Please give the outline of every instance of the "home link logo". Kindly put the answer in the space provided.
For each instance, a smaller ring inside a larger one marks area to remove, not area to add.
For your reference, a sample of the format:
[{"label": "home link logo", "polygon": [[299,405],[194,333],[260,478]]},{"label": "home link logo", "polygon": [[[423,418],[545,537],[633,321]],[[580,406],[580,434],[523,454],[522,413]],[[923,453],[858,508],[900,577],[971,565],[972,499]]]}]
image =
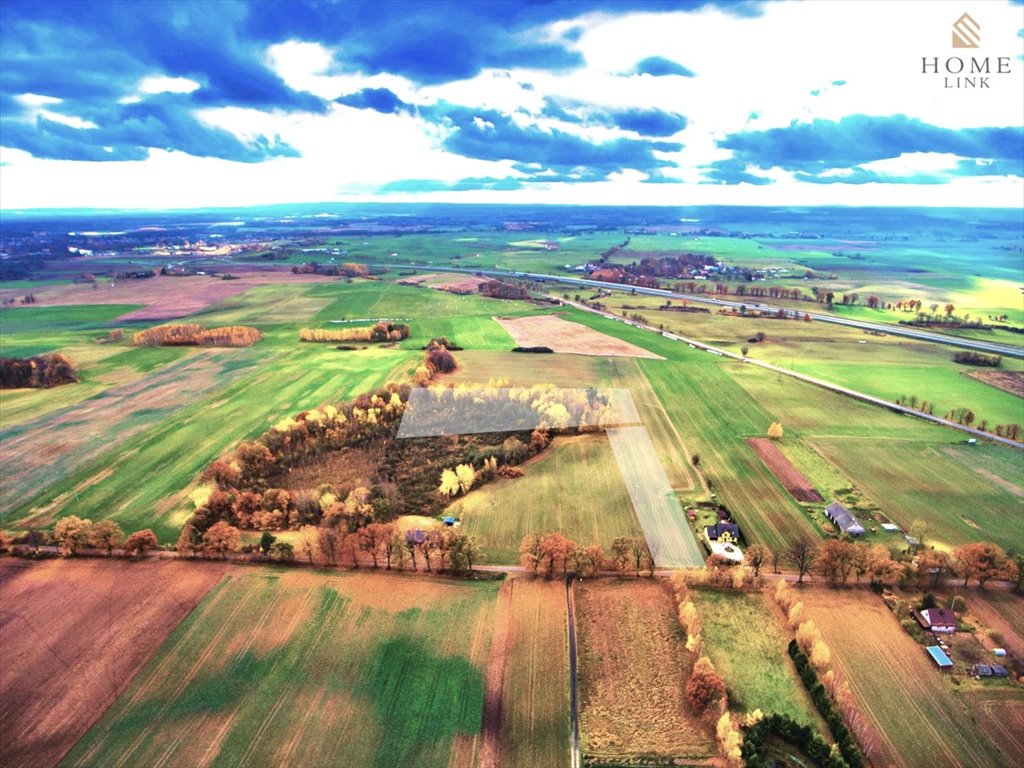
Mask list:
[{"label": "home link logo", "polygon": [[978,48],[980,41],[980,26],[966,11],[957,21],[953,26],[952,35],[952,44],[954,48]]},{"label": "home link logo", "polygon": [[[956,56],[941,58],[937,56],[924,56],[922,60],[921,73],[925,75],[942,75],[944,89],[987,89],[993,87],[989,80],[998,76],[1011,74],[1011,56],[964,57]],[[965,12],[952,26],[952,47],[956,49],[979,49],[981,42],[981,24]]]}]

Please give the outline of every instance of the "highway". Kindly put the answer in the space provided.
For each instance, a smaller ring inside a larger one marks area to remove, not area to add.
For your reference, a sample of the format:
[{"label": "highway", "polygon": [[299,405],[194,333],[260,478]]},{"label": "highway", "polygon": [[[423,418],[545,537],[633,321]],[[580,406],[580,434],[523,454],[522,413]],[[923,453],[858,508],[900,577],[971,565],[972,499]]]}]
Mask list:
[{"label": "highway", "polygon": [[[768,313],[776,313],[782,308],[753,300],[743,302],[697,294],[678,293],[664,289],[650,288],[565,276],[526,272],[464,268],[430,265],[380,263],[371,266],[393,269],[410,269],[483,275],[493,277],[515,278],[610,290],[682,300],[690,302],[737,309],[742,306]],[[875,333],[880,333],[1011,357],[1024,359],[1024,344],[1017,346],[966,338],[960,338],[918,329],[913,327],[848,319],[825,313],[807,312],[812,320],[856,328]],[[803,311],[785,308],[786,316],[803,315]]]}]

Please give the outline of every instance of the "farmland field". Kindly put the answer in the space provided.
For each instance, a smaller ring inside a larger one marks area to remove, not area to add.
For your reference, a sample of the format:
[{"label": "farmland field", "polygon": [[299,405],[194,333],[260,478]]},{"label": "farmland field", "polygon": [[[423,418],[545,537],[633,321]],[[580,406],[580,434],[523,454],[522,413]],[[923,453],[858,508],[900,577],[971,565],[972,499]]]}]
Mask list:
[{"label": "farmland field", "polygon": [[949,548],[980,539],[994,542],[1006,549],[1020,550],[1024,545],[1024,529],[1020,524],[1021,499],[1019,493],[1019,463],[1015,487],[1013,470],[1002,462],[1013,459],[1012,449],[978,446],[938,446],[927,443],[841,439],[823,440],[813,443],[819,452],[867,493],[887,515],[907,530],[917,517],[929,522],[931,542]]},{"label": "farmland field", "polygon": [[231,576],[183,622],[115,704],[65,759],[65,766],[126,765],[330,765],[339,763],[364,766],[471,766],[478,750],[496,582],[469,584],[385,575],[293,573],[286,572]]},{"label": "farmland field", "polygon": [[213,563],[140,562],[78,560],[31,563],[4,558],[0,563],[0,647],[3,661],[0,665],[0,763],[9,768],[44,768],[55,765],[117,698],[140,669],[185,616],[223,576],[224,567]]},{"label": "farmland field", "polygon": [[[346,355],[303,347],[278,355],[261,352],[258,346],[250,350],[224,350],[210,353],[219,368],[205,383],[208,388],[216,381],[218,388],[199,392],[190,401],[174,393],[172,382],[168,391],[177,408],[171,412],[141,407],[139,414],[145,425],[122,441],[107,438],[111,424],[86,419],[84,426],[89,442],[96,452],[88,454],[88,461],[64,467],[42,461],[46,454],[23,453],[18,460],[26,464],[26,479],[20,495],[12,496],[4,512],[5,525],[46,525],[69,511],[66,505],[74,499],[76,515],[97,519],[110,516],[129,531],[150,526],[161,540],[172,540],[189,513],[185,500],[190,486],[207,464],[239,441],[255,436],[284,416],[328,402],[338,402],[377,386],[412,365],[416,355],[393,350],[367,350]],[[35,424],[24,440],[46,440],[46,424]],[[56,424],[75,415],[56,411],[47,418]],[[130,430],[131,417],[119,423],[120,430]],[[292,370],[285,381],[275,372]],[[198,387],[204,379],[182,381]]]},{"label": "farmland field", "polygon": [[[1019,766],[1024,755],[1009,748],[1005,739],[995,740],[990,734],[998,731],[1005,688],[1000,688],[989,698],[985,687],[960,689],[932,663],[922,647],[913,640],[881,600],[862,590],[845,591],[805,589],[799,595],[807,617],[814,620],[831,650],[833,667],[848,683],[859,706],[874,730],[876,742],[868,754],[876,764],[905,767],[930,766]],[[1010,704],[1011,710],[1019,705],[1022,694],[1015,690]]]},{"label": "farmland field", "polygon": [[510,564],[518,562],[520,542],[526,534],[560,531],[580,545],[600,544],[607,549],[615,537],[640,535],[641,531],[625,485],[607,439],[600,435],[585,435],[571,438],[557,438],[545,453],[521,465],[526,476],[515,479],[498,479],[476,490],[449,506],[447,513],[462,518],[462,532],[476,537],[490,563]]},{"label": "farmland field", "polygon": [[731,709],[742,712],[751,712],[757,709],[787,715],[800,722],[822,728],[813,706],[786,652],[790,637],[782,628],[765,594],[701,589],[690,589],[690,595],[701,615],[704,650],[727,685]]},{"label": "farmland field", "polygon": [[517,345],[524,347],[546,346],[556,353],[579,354],[607,357],[628,357],[657,358],[658,356],[646,350],[611,336],[597,332],[590,328],[566,321],[553,315],[515,317],[513,318],[497,318],[498,323],[515,339]]},{"label": "farmland field", "polygon": [[[502,672],[498,686],[500,734],[496,760],[489,764],[481,760],[480,768],[534,768],[538,766],[567,768],[569,764],[570,722],[567,632],[564,583],[511,578],[502,585],[496,619],[495,638],[492,642],[491,660]],[[506,633],[502,658],[497,659],[502,606],[503,598],[507,603]],[[488,670],[488,696],[492,685],[492,665]]]},{"label": "farmland field", "polygon": [[693,660],[685,650],[685,639],[676,617],[675,602],[665,584],[649,580],[637,581],[587,581],[576,586],[576,604],[579,663],[581,738],[584,756],[610,762],[643,755],[696,759],[714,754],[713,723],[693,716],[683,694]]}]

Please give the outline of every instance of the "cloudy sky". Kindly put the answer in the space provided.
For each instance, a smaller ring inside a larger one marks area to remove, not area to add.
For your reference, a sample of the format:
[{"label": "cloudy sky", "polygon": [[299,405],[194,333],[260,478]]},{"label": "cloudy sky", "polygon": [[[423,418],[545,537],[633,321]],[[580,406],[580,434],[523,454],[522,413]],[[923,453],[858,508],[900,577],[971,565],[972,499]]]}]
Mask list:
[{"label": "cloudy sky", "polygon": [[[0,207],[193,207],[352,200],[624,204],[792,204],[1024,206],[1024,8],[1018,0],[871,2],[860,0],[668,2],[590,0],[429,2],[181,1],[116,2],[4,0],[0,7]],[[948,57],[989,61],[988,87],[948,88],[957,80],[944,69]],[[952,27],[966,10],[980,27],[978,49],[953,49]],[[938,58],[940,73],[921,73],[924,59]],[[997,74],[1001,56],[1010,73]]]}]

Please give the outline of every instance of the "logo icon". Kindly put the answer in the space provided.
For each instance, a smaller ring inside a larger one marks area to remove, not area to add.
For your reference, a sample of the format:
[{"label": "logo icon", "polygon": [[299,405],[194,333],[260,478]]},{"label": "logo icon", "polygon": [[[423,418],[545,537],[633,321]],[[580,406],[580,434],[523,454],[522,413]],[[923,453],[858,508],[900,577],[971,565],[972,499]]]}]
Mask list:
[{"label": "logo icon", "polygon": [[968,48],[973,49],[979,47],[980,39],[980,25],[966,12],[954,23],[952,31],[952,48]]}]

